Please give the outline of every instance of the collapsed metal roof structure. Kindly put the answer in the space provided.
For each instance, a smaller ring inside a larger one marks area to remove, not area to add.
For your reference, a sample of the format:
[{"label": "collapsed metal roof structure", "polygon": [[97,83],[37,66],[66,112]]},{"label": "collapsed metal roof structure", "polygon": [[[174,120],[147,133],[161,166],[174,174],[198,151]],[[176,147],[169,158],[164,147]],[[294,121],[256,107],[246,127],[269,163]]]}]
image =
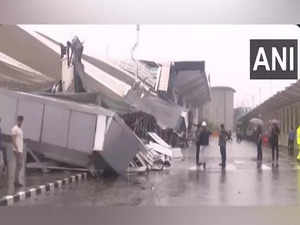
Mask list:
[{"label": "collapsed metal roof structure", "polygon": [[[160,91],[169,91],[170,87],[174,89],[179,97],[184,97],[186,101],[192,104],[203,104],[203,101],[208,101],[210,97],[208,84],[204,69],[204,61],[190,62],[178,62],[168,63],[167,66],[162,66],[162,70],[160,75],[153,74],[149,71],[149,67],[145,61],[137,62],[125,61],[111,61],[95,58],[87,55],[83,55],[84,70],[87,75],[86,79],[90,81],[89,92],[95,91],[120,100],[127,95],[129,91],[136,82],[136,73],[138,67],[138,76],[145,88],[155,92]],[[52,82],[61,80],[61,74],[62,68],[60,56],[60,43],[42,34],[34,32],[28,32],[17,26],[0,26],[1,35],[0,40],[0,51],[39,72],[47,77]],[[200,71],[200,74],[190,72],[195,70]],[[165,87],[160,89],[158,84]],[[175,72],[175,76],[171,74]]]},{"label": "collapsed metal roof structure", "polygon": [[6,25],[4,26],[0,26],[0,52],[1,52],[18,61],[51,78],[56,80],[60,79],[61,73],[61,69],[60,56],[52,49],[48,47],[41,42],[37,41],[37,40],[34,36],[30,35],[25,31],[19,27],[14,25]]},{"label": "collapsed metal roof structure", "polygon": [[27,91],[37,89],[46,89],[50,87],[54,83],[54,79],[52,79],[48,77],[41,74],[29,71],[26,70],[11,64],[4,62],[0,60],[0,87],[5,87],[11,90],[18,90]]},{"label": "collapsed metal roof structure", "polygon": [[[1,111],[4,116],[10,115],[10,110],[14,110],[16,100],[25,105],[19,109],[25,110],[26,115],[34,121],[32,110],[24,96],[28,97],[37,108],[36,113],[44,113],[42,108],[50,110],[48,114],[39,115],[42,121],[45,117],[48,121],[54,120],[57,116],[61,120],[60,125],[71,126],[67,124],[69,114],[65,112],[65,117],[61,114],[55,112],[62,110],[72,111],[74,107],[81,112],[79,117],[74,118],[75,124],[80,124],[73,130],[79,130],[83,120],[79,118],[88,108],[98,119],[92,118],[91,127],[98,126],[102,133],[106,131],[102,156],[118,172],[123,171],[139,146],[139,150],[143,149],[143,145],[121,120],[115,112],[125,111],[133,108],[153,115],[162,128],[175,128],[182,113],[187,107],[200,105],[209,100],[210,96],[208,83],[204,69],[204,62],[179,62],[167,63],[159,65],[160,69],[155,72],[147,70],[148,63],[140,62],[124,61],[118,63],[83,55],[80,70],[77,64],[73,63],[76,72],[82,80],[85,92],[79,93],[73,92],[59,93],[37,92],[30,95],[23,93],[13,93],[6,90],[1,91],[3,99],[7,100],[7,104],[11,101],[12,108]],[[34,32],[28,32],[17,26],[0,26],[0,52],[28,67],[30,71],[0,61],[0,79],[11,79],[12,85],[17,90],[36,91],[51,87],[55,83],[62,80],[64,66],[59,43],[44,35]],[[62,148],[67,148],[74,153],[74,146],[65,146],[65,141],[73,138],[76,145],[78,133],[68,139],[66,135],[59,135],[59,133],[67,129],[57,130],[54,123],[49,122],[49,131],[43,131],[44,138],[43,149],[48,146],[50,137],[52,144],[56,145],[56,139],[64,138]],[[103,115],[109,117],[113,117],[116,123],[112,123],[108,130],[101,127],[104,123],[100,110],[104,110],[103,101],[115,116]],[[115,140],[125,136],[129,137],[126,148],[127,152],[123,149],[125,156],[120,163],[115,157],[119,149],[125,148],[121,143]],[[60,155],[64,150],[57,146],[57,152],[49,148],[47,154],[54,159],[61,160]],[[172,93],[172,98],[175,91],[177,96],[187,104],[178,104],[177,99],[163,98],[161,93]],[[41,139],[40,129],[36,128],[33,148]],[[82,166],[86,165],[87,159],[85,154],[84,160],[80,162],[74,157],[74,162]],[[4,121],[11,123],[15,122],[15,113]],[[73,156],[67,154],[64,162],[71,162],[68,158]],[[92,148],[79,148],[90,153]],[[23,83],[28,86],[22,87],[17,86]],[[7,133],[12,124],[6,126]],[[98,101],[92,106],[88,105],[94,101]],[[88,104],[75,104],[74,101]],[[87,130],[93,131],[90,127],[86,127]],[[98,104],[99,97],[102,108]],[[36,151],[42,146],[38,145]],[[56,109],[61,105],[62,109]],[[32,127],[27,128],[29,132]],[[69,104],[68,100],[73,100]],[[73,76],[75,77],[75,70]]]}]

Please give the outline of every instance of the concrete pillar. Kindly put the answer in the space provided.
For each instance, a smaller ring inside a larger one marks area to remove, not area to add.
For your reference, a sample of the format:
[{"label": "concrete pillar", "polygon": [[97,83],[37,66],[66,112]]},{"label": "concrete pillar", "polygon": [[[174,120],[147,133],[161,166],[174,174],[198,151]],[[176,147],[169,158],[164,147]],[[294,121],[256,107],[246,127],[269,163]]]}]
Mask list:
[{"label": "concrete pillar", "polygon": [[297,109],[295,104],[293,107],[294,108],[293,112],[294,114],[293,118],[294,120],[293,124],[294,128],[295,129],[297,121]]},{"label": "concrete pillar", "polygon": [[286,133],[288,134],[290,130],[291,124],[291,107],[289,106],[287,107],[288,111],[287,120],[288,121],[287,126],[287,132]]},{"label": "concrete pillar", "polygon": [[194,108],[193,118],[193,122],[194,124],[198,124],[199,120],[199,108],[197,107]]},{"label": "concrete pillar", "polygon": [[295,107],[295,129],[298,127],[300,119],[298,113],[299,109],[298,108],[298,104],[296,104]]},{"label": "concrete pillar", "polygon": [[[280,126],[280,129],[283,130],[284,118],[284,113],[282,107],[279,111]],[[283,132],[281,132],[280,135],[280,142],[282,142],[281,139],[282,141],[284,134],[283,136]]]},{"label": "concrete pillar", "polygon": [[284,119],[285,123],[284,128],[284,133],[286,134],[287,133],[288,121],[288,111],[287,107],[284,107],[285,113],[285,118]]}]

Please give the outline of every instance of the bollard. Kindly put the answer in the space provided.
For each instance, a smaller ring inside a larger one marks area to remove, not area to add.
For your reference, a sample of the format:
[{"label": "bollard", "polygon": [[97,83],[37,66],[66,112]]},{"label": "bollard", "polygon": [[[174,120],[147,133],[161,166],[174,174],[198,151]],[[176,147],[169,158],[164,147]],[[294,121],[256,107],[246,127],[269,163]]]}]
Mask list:
[{"label": "bollard", "polygon": [[32,198],[36,196],[36,189],[34,188],[32,188],[28,191],[30,191],[30,197]]},{"label": "bollard", "polygon": [[54,183],[48,183],[50,191],[51,192],[55,191],[54,190],[54,186],[55,187]]},{"label": "bollard", "polygon": [[40,185],[39,188],[42,194],[46,192],[46,186],[44,185]]},{"label": "bollard", "polygon": [[26,197],[26,193],[24,192],[20,192],[16,194],[19,195],[20,201],[25,199]]},{"label": "bollard", "polygon": [[7,206],[9,206],[13,205],[14,201],[14,197],[11,195],[7,196],[5,198],[7,202]]},{"label": "bollard", "polygon": [[73,184],[76,180],[76,177],[75,176],[71,176],[72,182]]},{"label": "bollard", "polygon": [[57,180],[59,181],[56,181],[56,183],[59,189],[60,188],[62,187],[62,183],[63,183],[61,180]]}]

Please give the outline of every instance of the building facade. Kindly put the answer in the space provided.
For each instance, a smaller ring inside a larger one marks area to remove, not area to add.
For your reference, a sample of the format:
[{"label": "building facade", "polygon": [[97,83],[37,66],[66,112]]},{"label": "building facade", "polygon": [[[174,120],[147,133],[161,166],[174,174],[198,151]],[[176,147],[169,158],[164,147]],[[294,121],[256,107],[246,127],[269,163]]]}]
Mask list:
[{"label": "building facade", "polygon": [[203,113],[202,118],[203,116],[203,120],[206,120],[216,128],[223,124],[224,124],[226,130],[233,130],[234,126],[234,96],[235,90],[230,87],[212,87],[211,90],[211,102],[207,103],[204,107]]},{"label": "building facade", "polygon": [[285,90],[278,92],[274,95],[252,110],[240,119],[239,120],[245,127],[249,126],[249,119],[256,117],[260,117],[264,122],[264,129],[265,135],[270,136],[270,125],[271,125],[269,121],[275,119],[279,121],[279,126],[281,131],[279,139],[279,145],[284,146],[288,146],[288,135],[290,130],[296,130],[300,123],[300,83],[299,81],[285,88]]}]

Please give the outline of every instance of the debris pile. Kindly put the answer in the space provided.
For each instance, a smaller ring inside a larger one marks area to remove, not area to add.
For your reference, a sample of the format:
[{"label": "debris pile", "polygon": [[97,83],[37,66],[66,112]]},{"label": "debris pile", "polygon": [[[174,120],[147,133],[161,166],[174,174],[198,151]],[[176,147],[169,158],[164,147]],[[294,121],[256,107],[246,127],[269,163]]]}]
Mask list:
[{"label": "debris pile", "polygon": [[138,137],[147,140],[149,140],[148,132],[151,132],[160,133],[161,129],[157,123],[155,117],[149,114],[139,111],[140,112],[128,113],[123,115],[122,117],[125,122],[134,132]]},{"label": "debris pile", "polygon": [[139,152],[133,160],[129,164],[128,172],[144,172],[148,170],[162,170],[171,166],[171,158],[182,158],[181,148],[173,148],[174,142],[179,144],[180,138],[172,129],[161,129],[157,123],[155,118],[151,115],[143,112],[135,112],[133,113],[124,114],[122,117],[127,125],[127,126],[131,128],[138,137],[142,139],[145,145],[147,152]]},{"label": "debris pile", "polygon": [[169,145],[173,147],[183,147],[186,141],[186,140],[178,135],[177,132],[170,128],[164,129],[161,128],[158,124],[154,116],[144,112],[140,111],[137,112],[129,113],[122,115],[122,117],[125,122],[134,132],[138,137],[142,139],[147,143],[149,142],[151,138],[149,136],[148,132],[153,132],[155,133],[162,138],[162,140],[166,142]]}]

